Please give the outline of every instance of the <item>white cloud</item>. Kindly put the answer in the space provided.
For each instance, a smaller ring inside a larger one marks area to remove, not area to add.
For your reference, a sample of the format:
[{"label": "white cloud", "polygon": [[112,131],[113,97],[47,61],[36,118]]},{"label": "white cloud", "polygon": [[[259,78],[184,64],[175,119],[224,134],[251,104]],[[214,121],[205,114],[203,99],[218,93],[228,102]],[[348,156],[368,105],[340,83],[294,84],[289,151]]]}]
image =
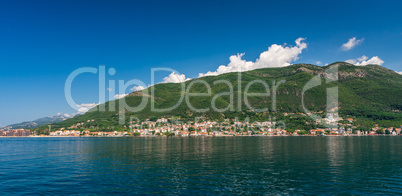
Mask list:
[{"label": "white cloud", "polygon": [[146,88],[142,86],[135,86],[129,90],[134,91],[140,91]]},{"label": "white cloud", "polygon": [[162,83],[180,83],[184,82],[188,80],[190,80],[190,78],[186,78],[184,74],[177,74],[174,72],[171,73],[171,74],[163,79]]},{"label": "white cloud", "polygon": [[318,65],[322,65],[322,62],[320,61],[316,61],[317,66]]},{"label": "white cloud", "polygon": [[210,76],[218,75],[226,73],[242,71],[247,71],[261,68],[274,67],[282,67],[289,66],[293,62],[299,59],[299,55],[301,54],[303,50],[307,48],[307,44],[303,42],[306,38],[298,38],[295,42],[297,46],[289,47],[291,46],[280,45],[274,44],[269,47],[267,51],[262,52],[259,57],[255,62],[243,60],[242,57],[245,53],[230,56],[230,61],[228,65],[223,65],[219,66],[217,70],[213,72],[210,71],[204,74],[202,73],[199,74],[199,77]]},{"label": "white cloud", "polygon": [[381,65],[385,62],[377,56],[375,56],[370,59],[368,59],[368,57],[364,55],[363,56],[356,59],[350,59],[345,61],[345,62],[356,65],[357,66],[363,66],[371,64],[373,64]]},{"label": "white cloud", "polygon": [[129,94],[117,94],[113,97],[116,99],[120,99],[123,98]]},{"label": "white cloud", "polygon": [[85,103],[77,105],[79,107],[85,107],[92,108],[100,104],[98,103]]},{"label": "white cloud", "polygon": [[80,104],[76,105],[79,107],[77,114],[83,114],[90,110],[92,108],[100,104],[101,103],[82,103],[84,104]]},{"label": "white cloud", "polygon": [[361,57],[357,58],[357,61],[360,62],[366,61],[368,58],[368,57],[364,55]]},{"label": "white cloud", "polygon": [[397,73],[402,75],[402,70],[401,72],[397,72]]},{"label": "white cloud", "polygon": [[78,114],[83,114],[89,111],[89,108],[83,107],[79,108],[79,109],[77,113]]},{"label": "white cloud", "polygon": [[63,116],[67,118],[70,118],[72,116],[68,114],[67,113],[63,114],[59,112],[55,115],[58,116]]},{"label": "white cloud", "polygon": [[344,43],[341,47],[342,50],[347,51],[352,49],[356,46],[360,44],[364,41],[364,38],[363,38],[359,40],[355,38],[357,37],[352,37],[354,38],[350,38],[347,43]]},{"label": "white cloud", "polygon": [[357,62],[357,60],[355,59],[351,59],[344,61],[351,64],[356,64]]},{"label": "white cloud", "polygon": [[359,64],[357,63],[365,61],[369,58],[367,56],[363,55],[363,56],[356,59],[351,59],[344,61],[347,62],[351,64]]}]

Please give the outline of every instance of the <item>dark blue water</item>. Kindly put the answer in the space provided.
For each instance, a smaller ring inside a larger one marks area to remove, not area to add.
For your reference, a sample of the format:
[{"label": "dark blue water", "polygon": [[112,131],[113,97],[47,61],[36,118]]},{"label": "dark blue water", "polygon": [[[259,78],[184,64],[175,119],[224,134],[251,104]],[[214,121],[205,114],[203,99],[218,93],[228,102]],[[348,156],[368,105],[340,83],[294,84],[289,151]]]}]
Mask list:
[{"label": "dark blue water", "polygon": [[353,195],[390,194],[402,194],[402,137],[381,137],[234,137],[206,138],[201,137],[187,138],[30,138],[0,138],[0,195],[9,194],[164,194],[196,195],[231,194],[327,194],[349,194]]}]

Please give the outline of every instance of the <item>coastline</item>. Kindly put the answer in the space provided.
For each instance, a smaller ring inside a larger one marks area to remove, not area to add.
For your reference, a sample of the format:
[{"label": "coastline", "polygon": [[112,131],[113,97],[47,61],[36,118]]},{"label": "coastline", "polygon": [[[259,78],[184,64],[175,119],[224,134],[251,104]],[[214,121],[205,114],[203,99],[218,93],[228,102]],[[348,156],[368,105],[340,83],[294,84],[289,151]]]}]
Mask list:
[{"label": "coastline", "polygon": [[362,135],[352,134],[350,135],[327,135],[323,136],[319,135],[205,135],[185,136],[147,136],[149,135],[141,136],[89,136],[47,136],[49,135],[41,136],[0,136],[0,138],[137,138],[160,137],[178,137],[182,138],[193,137],[352,137],[373,136],[387,136],[391,137],[398,136],[402,136],[400,135],[392,135],[388,134],[374,135]]}]

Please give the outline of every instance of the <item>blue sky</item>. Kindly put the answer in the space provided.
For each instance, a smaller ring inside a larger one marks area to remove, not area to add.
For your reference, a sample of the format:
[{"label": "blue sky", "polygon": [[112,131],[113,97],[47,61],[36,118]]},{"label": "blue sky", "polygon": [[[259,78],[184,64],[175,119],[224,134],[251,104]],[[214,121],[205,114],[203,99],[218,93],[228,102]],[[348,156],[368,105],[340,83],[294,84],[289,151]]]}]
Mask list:
[{"label": "blue sky", "polygon": [[[116,69],[116,74],[106,79],[121,80],[139,79],[150,85],[151,71],[152,67],[167,67],[175,69],[189,78],[198,77],[199,73],[214,71],[221,65],[228,65],[230,55],[245,53],[242,59],[253,62],[274,43],[282,47],[297,47],[295,40],[301,37],[307,45],[292,63],[310,63],[315,64],[319,61],[324,64],[367,56],[366,61],[376,56],[385,63],[381,65],[396,71],[402,71],[402,13],[400,9],[402,3],[397,1],[271,1],[106,1],[20,1],[1,1],[0,6],[0,107],[0,124],[4,125],[54,115],[59,112],[71,114],[76,112],[67,104],[64,94],[64,83],[71,72],[80,67],[97,67],[101,65]],[[77,103],[98,103],[98,90],[97,75],[87,74],[74,81],[72,93]],[[340,47],[354,37],[356,37],[355,46],[349,50],[345,50]],[[169,73],[159,74],[156,82],[162,81]]]}]

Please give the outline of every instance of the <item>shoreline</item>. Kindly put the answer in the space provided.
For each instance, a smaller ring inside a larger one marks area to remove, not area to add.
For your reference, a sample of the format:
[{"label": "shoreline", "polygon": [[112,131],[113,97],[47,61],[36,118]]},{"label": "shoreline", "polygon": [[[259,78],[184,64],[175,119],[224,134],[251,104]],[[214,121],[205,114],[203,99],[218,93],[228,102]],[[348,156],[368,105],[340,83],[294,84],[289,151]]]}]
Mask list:
[{"label": "shoreline", "polygon": [[352,136],[352,137],[373,136],[402,136],[400,135],[386,135],[388,134],[380,135],[358,135],[354,134],[352,135],[327,135],[323,136],[319,135],[235,135],[237,136],[231,135],[216,135],[218,136],[212,135],[207,135],[187,136],[0,136],[0,138],[137,138],[144,137],[142,138],[149,137],[178,137],[182,138],[193,137],[348,137]]}]

